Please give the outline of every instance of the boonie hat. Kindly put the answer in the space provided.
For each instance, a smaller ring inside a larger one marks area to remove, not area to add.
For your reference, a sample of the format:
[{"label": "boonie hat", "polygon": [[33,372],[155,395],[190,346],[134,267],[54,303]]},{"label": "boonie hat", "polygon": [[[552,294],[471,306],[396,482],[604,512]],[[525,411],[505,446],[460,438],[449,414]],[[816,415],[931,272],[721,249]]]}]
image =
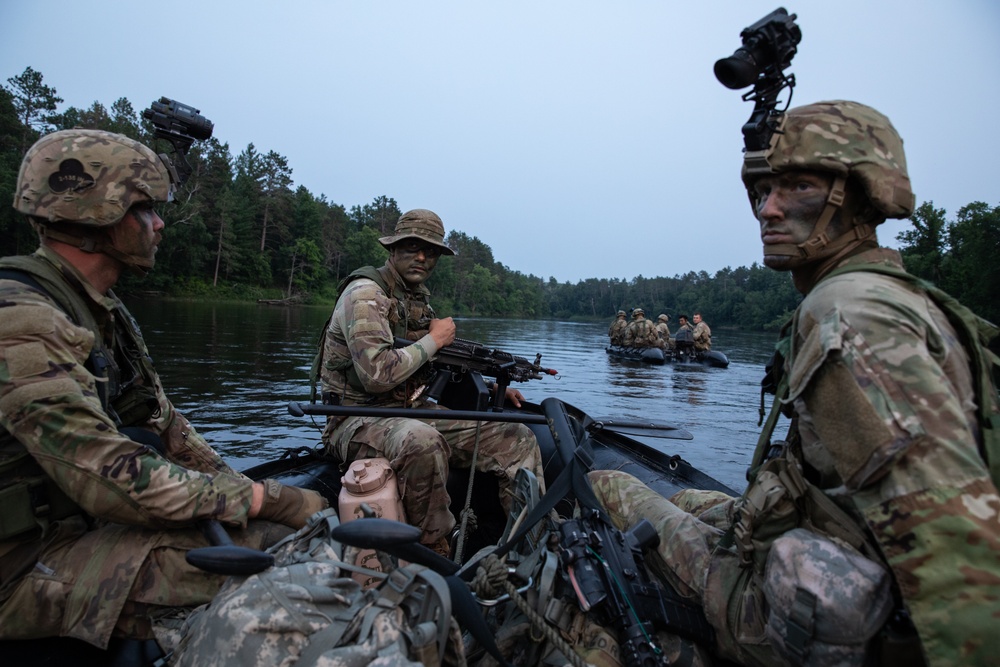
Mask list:
[{"label": "boonie hat", "polygon": [[397,223],[392,236],[383,237],[379,239],[380,244],[387,248],[400,241],[407,238],[416,238],[441,248],[443,254],[455,255],[454,251],[444,243],[444,224],[438,215],[428,209],[413,209],[401,215]]}]

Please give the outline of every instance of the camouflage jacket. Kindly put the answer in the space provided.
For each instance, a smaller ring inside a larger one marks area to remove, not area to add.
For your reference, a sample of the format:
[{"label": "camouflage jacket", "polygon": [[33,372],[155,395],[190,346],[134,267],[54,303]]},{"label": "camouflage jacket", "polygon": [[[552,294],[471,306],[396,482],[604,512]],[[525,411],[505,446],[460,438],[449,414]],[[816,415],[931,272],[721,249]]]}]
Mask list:
[{"label": "camouflage jacket", "polygon": [[[979,450],[980,439],[968,356],[942,311],[919,288],[884,275],[851,272],[819,281],[795,312],[790,354],[784,365],[790,387],[786,402],[795,410],[803,459],[816,471],[819,486],[835,498],[845,499],[871,532],[892,572],[931,664],[989,664],[1000,651],[1000,634],[996,630],[1000,612],[1000,497]],[[841,263],[883,263],[902,268],[899,254],[879,247],[850,258]]]},{"label": "camouflage jacket", "polygon": [[693,338],[696,350],[706,351],[711,349],[711,331],[708,325],[703,320],[693,327]]},{"label": "camouflage jacket", "polygon": [[[251,498],[251,482],[226,464],[166,398],[158,376],[152,371],[158,408],[145,423],[135,424],[161,436],[167,457],[154,453],[119,433],[114,419],[104,410],[97,391],[98,380],[86,365],[96,339],[107,341],[112,349],[121,341],[114,334],[114,317],[132,317],[113,293],[102,295],[57,254],[43,247],[36,253],[67,281],[93,314],[99,330],[95,333],[74,323],[53,299],[20,281],[0,280],[0,449],[0,459],[8,459],[25,450],[64,493],[92,517],[118,523],[155,528],[191,525],[200,519],[215,518],[230,524],[245,526]],[[0,558],[13,545],[0,541]],[[137,340],[144,354],[148,355],[140,336]],[[23,539],[39,539],[40,535],[32,534]]]},{"label": "camouflage jacket", "polygon": [[628,325],[627,321],[622,317],[615,320],[610,326],[608,332],[611,344],[616,345],[621,345],[623,341],[624,333]]},{"label": "camouflage jacket", "polygon": [[[324,337],[323,362],[320,372],[324,394],[331,393],[347,404],[372,403],[384,405],[406,401],[396,391],[423,368],[438,350],[437,344],[429,334],[424,334],[412,346],[393,348],[394,338],[401,322],[409,322],[433,317],[433,311],[426,304],[427,290],[422,285],[416,293],[405,289],[405,283],[398,276],[391,294],[373,279],[359,277],[348,283],[339,297]],[[351,365],[362,387],[356,387],[340,368],[348,361]],[[426,307],[420,318],[414,318],[410,310]]]},{"label": "camouflage jacket", "polygon": [[669,326],[663,322],[658,322],[655,326],[661,341],[665,342],[669,341],[670,335]]},{"label": "camouflage jacket", "polygon": [[649,320],[644,318],[635,320],[629,324],[625,331],[623,344],[627,346],[642,347],[647,347],[656,346],[659,342],[660,338],[654,324]]}]

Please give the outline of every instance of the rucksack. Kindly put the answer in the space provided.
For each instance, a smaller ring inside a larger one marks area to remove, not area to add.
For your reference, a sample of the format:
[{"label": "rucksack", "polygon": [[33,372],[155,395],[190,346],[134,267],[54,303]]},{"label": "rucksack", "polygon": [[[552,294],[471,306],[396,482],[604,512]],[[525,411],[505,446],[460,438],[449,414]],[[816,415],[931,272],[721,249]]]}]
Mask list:
[{"label": "rucksack", "polygon": [[[304,528],[267,550],[275,556],[275,565],[261,574],[229,579],[211,603],[193,612],[184,623],[183,636],[169,664],[180,667],[319,667],[328,666],[347,667],[368,665],[377,659],[379,667],[434,667],[449,662],[465,662],[459,631],[452,621],[450,596],[443,577],[415,563],[392,570],[378,586],[364,591],[349,573],[355,568],[340,561],[339,545],[329,535],[338,522],[334,508],[315,514]],[[451,651],[448,661],[444,658],[446,650]]]}]

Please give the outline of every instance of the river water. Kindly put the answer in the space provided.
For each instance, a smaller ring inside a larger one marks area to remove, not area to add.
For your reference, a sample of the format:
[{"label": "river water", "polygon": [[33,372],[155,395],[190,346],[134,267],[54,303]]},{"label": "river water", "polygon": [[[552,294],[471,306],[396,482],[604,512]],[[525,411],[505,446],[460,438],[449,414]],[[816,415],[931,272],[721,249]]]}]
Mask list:
[{"label": "river water", "polygon": [[[575,323],[544,321],[461,319],[457,321],[458,337],[474,340],[531,359],[541,352],[543,366],[557,369],[560,375],[515,385],[533,403],[553,395],[597,417],[666,422],[691,431],[694,440],[638,438],[657,449],[679,455],[732,488],[742,490],[758,432],[759,384],[763,368],[771,353],[775,335],[714,330],[712,347],[727,354],[731,363],[725,370],[697,365],[655,366],[612,359],[604,351],[608,323]],[[319,333],[329,314],[328,308],[130,299],[127,303],[140,325],[169,397],[235,468],[245,468],[279,454],[285,448],[317,445],[322,427],[322,421],[288,415],[289,401],[309,401],[309,372]]]}]

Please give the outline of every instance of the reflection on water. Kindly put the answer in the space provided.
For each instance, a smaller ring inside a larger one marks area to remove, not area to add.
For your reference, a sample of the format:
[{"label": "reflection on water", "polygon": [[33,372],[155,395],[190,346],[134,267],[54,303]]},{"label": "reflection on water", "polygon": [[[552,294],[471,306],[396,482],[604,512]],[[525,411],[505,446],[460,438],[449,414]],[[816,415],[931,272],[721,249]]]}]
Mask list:
[{"label": "reflection on water", "polygon": [[[458,335],[532,359],[542,352],[542,365],[560,370],[560,375],[516,386],[534,403],[553,395],[598,417],[669,422],[693,432],[693,441],[643,438],[647,444],[684,458],[735,489],[745,486],[744,472],[756,441],[760,378],[775,336],[714,330],[712,346],[730,356],[728,369],[714,369],[697,364],[656,366],[614,359],[604,352],[607,324],[493,320],[458,320]],[[247,467],[290,447],[318,444],[322,424],[309,418],[294,418],[287,413],[288,401],[309,401],[309,373],[320,330],[329,315],[327,308],[142,301],[128,304],[139,322],[170,398],[236,467]]]}]

